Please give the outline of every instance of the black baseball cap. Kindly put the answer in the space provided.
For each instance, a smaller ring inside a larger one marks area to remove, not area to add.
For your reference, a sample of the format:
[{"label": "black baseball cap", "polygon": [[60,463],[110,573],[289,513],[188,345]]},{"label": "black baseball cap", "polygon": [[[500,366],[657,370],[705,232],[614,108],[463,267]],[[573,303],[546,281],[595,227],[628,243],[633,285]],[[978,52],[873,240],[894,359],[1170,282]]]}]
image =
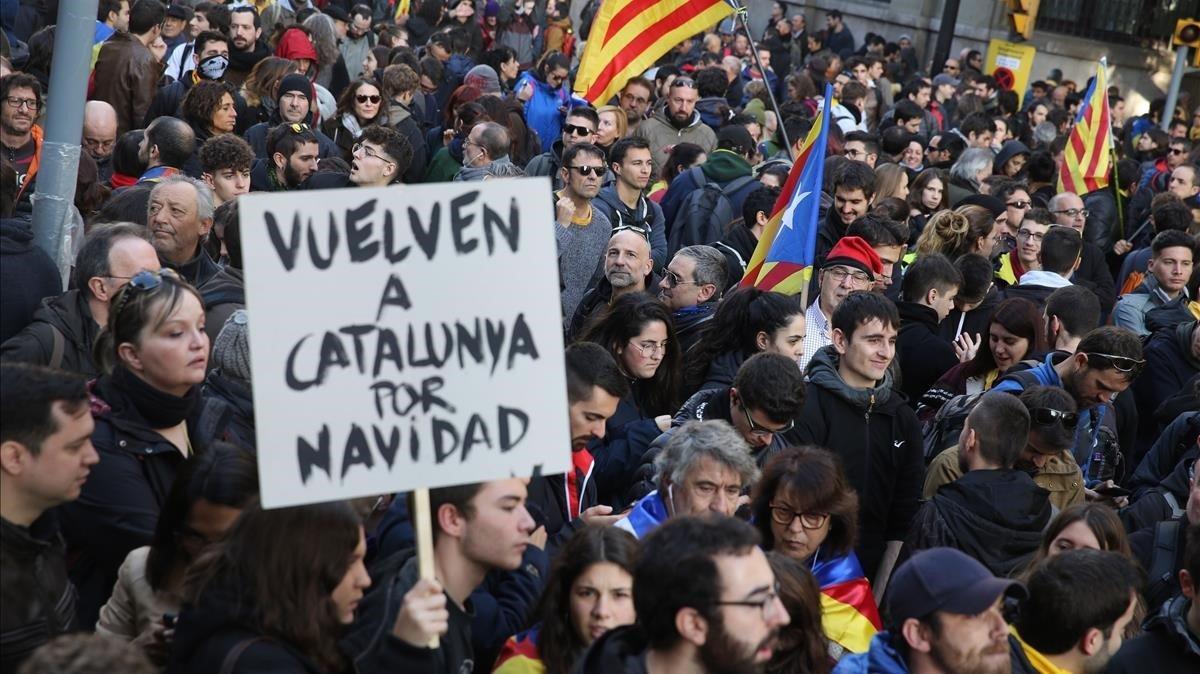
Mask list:
[{"label": "black baseball cap", "polygon": [[888,588],[888,611],[897,625],[910,618],[923,618],[939,611],[963,615],[976,615],[986,610],[1003,594],[1023,599],[1028,593],[1019,581],[996,577],[978,561],[958,550],[950,548],[933,548],[916,553],[895,572]]},{"label": "black baseball cap", "polygon": [[186,5],[176,4],[171,4],[166,9],[166,16],[186,21],[190,21],[194,15],[194,11],[192,7]]}]

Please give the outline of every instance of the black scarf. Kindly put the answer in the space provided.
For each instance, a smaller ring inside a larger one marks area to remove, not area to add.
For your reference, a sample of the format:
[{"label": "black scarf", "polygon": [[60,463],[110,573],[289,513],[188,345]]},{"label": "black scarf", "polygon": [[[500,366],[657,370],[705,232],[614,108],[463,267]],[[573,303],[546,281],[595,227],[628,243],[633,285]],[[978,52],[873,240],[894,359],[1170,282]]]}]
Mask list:
[{"label": "black scarf", "polygon": [[119,389],[150,428],[155,429],[171,428],[184,421],[191,413],[200,400],[200,386],[193,386],[185,396],[181,397],[162,391],[150,385],[121,365],[117,365],[111,375],[113,384]]},{"label": "black scarf", "polygon": [[253,50],[246,52],[231,48],[229,56],[230,60],[229,69],[240,72],[248,72],[260,61],[272,55],[271,51],[267,44],[261,41],[256,42]]}]

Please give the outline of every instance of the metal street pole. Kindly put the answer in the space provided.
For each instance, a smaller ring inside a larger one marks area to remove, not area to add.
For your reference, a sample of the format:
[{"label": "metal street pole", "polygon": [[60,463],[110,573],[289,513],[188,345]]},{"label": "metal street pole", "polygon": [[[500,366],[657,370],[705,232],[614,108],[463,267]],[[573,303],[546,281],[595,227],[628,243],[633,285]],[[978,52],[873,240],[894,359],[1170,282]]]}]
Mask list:
[{"label": "metal street pole", "polygon": [[1160,122],[1161,130],[1168,131],[1172,120],[1186,66],[1188,51],[1188,45],[1180,45],[1176,51],[1174,67],[1165,107]]},{"label": "metal street pole", "polygon": [[945,62],[949,58],[951,46],[954,35],[961,0],[946,0],[938,34],[933,58],[929,74],[931,78],[942,72]]},{"label": "metal street pole", "polygon": [[59,3],[54,53],[52,61],[44,139],[35,193],[32,197],[35,243],[59,265],[63,241],[66,216],[74,201],[80,150],[80,143],[98,0],[73,0]]},{"label": "metal street pole", "polygon": [[787,135],[777,101],[771,88],[766,69],[764,68],[758,53],[758,48],[753,38],[751,30],[747,20],[748,10],[746,6],[740,5],[738,0],[730,0],[730,4],[735,8],[736,15],[740,19],[748,40],[753,59],[763,80],[771,107],[776,117],[777,129],[783,141],[788,157],[794,159],[791,142]]}]

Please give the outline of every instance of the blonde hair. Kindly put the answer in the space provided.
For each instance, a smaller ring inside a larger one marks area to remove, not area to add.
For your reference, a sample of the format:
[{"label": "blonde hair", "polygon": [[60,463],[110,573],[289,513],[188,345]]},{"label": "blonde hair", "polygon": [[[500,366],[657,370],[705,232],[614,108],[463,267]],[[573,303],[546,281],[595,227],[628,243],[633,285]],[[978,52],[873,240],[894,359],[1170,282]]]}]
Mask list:
[{"label": "blonde hair", "polygon": [[628,119],[623,109],[614,105],[605,105],[596,109],[598,116],[606,112],[612,112],[616,120],[616,124],[618,132],[617,136],[617,140],[626,137],[628,130]]},{"label": "blonde hair", "polygon": [[918,239],[916,246],[918,254],[935,253],[943,253],[952,260],[968,253],[976,252],[975,248],[980,240],[990,235],[995,226],[995,219],[987,208],[976,205],[965,205],[953,210],[943,210],[936,213],[930,218]]},{"label": "blonde hair", "polygon": [[904,198],[899,193],[901,186],[905,184],[907,171],[898,164],[888,163],[878,166],[875,170],[876,178],[875,201],[890,197]]}]

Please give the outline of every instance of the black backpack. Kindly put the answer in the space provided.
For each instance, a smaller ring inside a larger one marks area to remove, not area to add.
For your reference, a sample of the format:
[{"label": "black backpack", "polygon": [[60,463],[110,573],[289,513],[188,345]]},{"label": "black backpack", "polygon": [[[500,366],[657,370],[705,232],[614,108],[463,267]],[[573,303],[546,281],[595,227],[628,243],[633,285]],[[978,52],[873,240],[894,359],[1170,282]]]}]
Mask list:
[{"label": "black backpack", "polygon": [[733,207],[732,196],[755,180],[752,175],[735,178],[723,186],[719,183],[709,181],[699,166],[688,169],[699,187],[690,193],[681,204],[669,232],[668,241],[668,256],[673,256],[679,249],[691,245],[709,245],[723,238],[731,224],[742,216]]},{"label": "black backpack", "polygon": [[950,447],[955,446],[965,424],[965,419],[976,405],[985,392],[970,394],[961,394],[950,399],[941,407],[933,418],[924,423],[922,430],[925,464],[928,466],[938,454]]}]

